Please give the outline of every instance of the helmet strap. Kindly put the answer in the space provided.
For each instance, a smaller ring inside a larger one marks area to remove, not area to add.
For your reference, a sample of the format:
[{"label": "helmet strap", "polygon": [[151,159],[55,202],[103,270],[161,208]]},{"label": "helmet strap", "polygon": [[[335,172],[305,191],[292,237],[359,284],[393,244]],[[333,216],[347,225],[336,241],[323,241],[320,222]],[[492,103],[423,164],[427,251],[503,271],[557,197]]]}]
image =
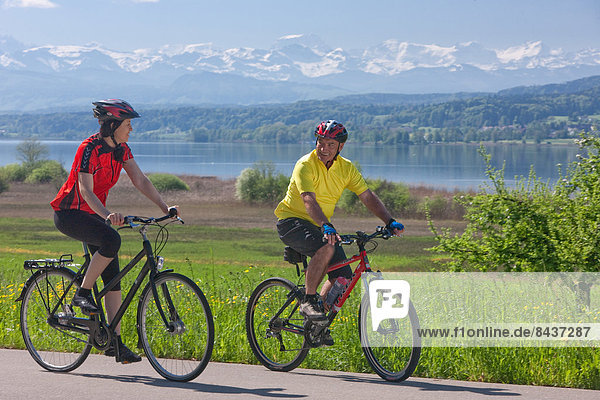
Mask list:
[{"label": "helmet strap", "polygon": [[337,159],[338,154],[339,156],[340,150],[340,144],[338,141],[338,148],[336,154],[331,161],[326,164],[326,168],[329,169]]},{"label": "helmet strap", "polygon": [[118,143],[116,141],[114,137],[114,134],[112,134],[109,136],[113,143],[115,148],[118,147]]}]

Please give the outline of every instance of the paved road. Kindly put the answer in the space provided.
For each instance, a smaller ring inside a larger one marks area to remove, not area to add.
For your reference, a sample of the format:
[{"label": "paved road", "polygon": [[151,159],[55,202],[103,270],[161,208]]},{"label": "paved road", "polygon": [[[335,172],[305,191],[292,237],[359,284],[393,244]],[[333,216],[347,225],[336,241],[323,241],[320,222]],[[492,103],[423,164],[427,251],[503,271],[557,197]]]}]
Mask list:
[{"label": "paved road", "polygon": [[185,383],[170,382],[160,377],[145,359],[140,363],[129,365],[116,364],[112,359],[101,355],[91,355],[82,366],[73,372],[63,374],[47,372],[37,365],[25,350],[0,350],[0,399],[54,399],[77,398],[77,391],[81,399],[137,399],[295,399],[396,399],[406,400],[419,399],[452,400],[487,399],[575,399],[579,400],[600,399],[600,391],[498,384],[415,378],[411,378],[401,384],[393,384],[383,381],[377,375],[299,369],[286,373],[276,373],[259,366],[217,363],[211,362],[200,376],[191,382]]}]

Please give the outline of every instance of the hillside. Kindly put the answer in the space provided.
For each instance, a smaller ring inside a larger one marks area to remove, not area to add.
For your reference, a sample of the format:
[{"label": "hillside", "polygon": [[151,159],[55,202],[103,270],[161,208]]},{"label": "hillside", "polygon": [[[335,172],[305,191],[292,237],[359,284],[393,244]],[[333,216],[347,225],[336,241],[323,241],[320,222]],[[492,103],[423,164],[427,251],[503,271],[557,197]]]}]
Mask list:
[{"label": "hillside", "polygon": [[[143,118],[135,121],[136,140],[182,140],[202,142],[217,141],[229,142],[242,141],[291,143],[305,137],[320,120],[333,118],[343,122],[352,132],[351,141],[391,144],[413,144],[437,142],[508,140],[543,140],[576,137],[578,131],[588,130],[600,120],[600,75],[587,78],[560,84],[516,88],[492,94],[466,93],[427,95],[408,95],[374,94],[340,97],[330,101],[304,101],[287,104],[254,106],[224,106],[139,108]],[[98,126],[89,112],[56,112],[44,114],[0,114],[0,138],[78,139]]]}]

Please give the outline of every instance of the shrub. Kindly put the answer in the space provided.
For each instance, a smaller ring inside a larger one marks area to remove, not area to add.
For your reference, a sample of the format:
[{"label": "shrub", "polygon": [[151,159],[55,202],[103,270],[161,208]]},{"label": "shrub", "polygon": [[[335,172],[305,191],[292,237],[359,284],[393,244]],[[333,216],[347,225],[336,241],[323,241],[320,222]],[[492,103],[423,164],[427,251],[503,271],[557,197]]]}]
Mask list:
[{"label": "shrub", "polygon": [[282,173],[275,175],[273,163],[267,162],[257,162],[252,167],[244,169],[236,181],[236,197],[243,201],[251,203],[266,203],[279,201],[284,197],[289,183],[289,178]]},{"label": "shrub", "polygon": [[564,175],[553,186],[537,178],[532,168],[529,177],[519,179],[514,188],[506,186],[504,179],[504,170],[493,169],[490,164],[491,157],[482,147],[480,151],[486,162],[487,168],[486,173],[490,181],[488,190],[475,194],[461,196],[458,200],[465,208],[465,218],[467,225],[462,235],[455,234],[449,229],[438,230],[429,217],[430,227],[439,244],[431,249],[451,257],[445,266],[454,270],[494,270],[522,272],[580,271],[595,272],[600,271],[600,237],[598,233],[600,209],[600,138],[584,133],[579,143],[588,155],[580,155],[578,161],[571,164]]},{"label": "shrub", "polygon": [[437,194],[430,197],[428,195],[419,202],[416,213],[420,217],[429,217],[437,219],[461,219],[464,215],[464,207],[458,202],[444,195]]},{"label": "shrub", "polygon": [[[375,180],[371,179],[366,179],[368,187],[375,193],[390,212],[392,214],[398,216],[405,214],[412,202],[409,191],[408,186],[402,183],[395,183],[379,179]],[[349,190],[345,190],[342,195],[337,206],[346,212],[353,214],[366,214],[370,213],[358,198],[358,196]]]},{"label": "shrub", "polygon": [[67,177],[67,172],[58,161],[51,160],[36,162],[34,167],[25,180],[26,183],[46,183],[51,182],[62,183]]},{"label": "shrub", "polygon": [[187,191],[190,190],[189,186],[178,177],[170,174],[162,173],[149,174],[148,177],[155,187],[159,192],[174,191],[183,190]]},{"label": "shrub", "polygon": [[8,190],[9,186],[8,180],[1,174],[0,175],[0,193],[4,192],[4,191]]},{"label": "shrub", "polygon": [[8,182],[23,182],[27,177],[31,170],[27,167],[17,164],[9,164],[0,168],[0,176]]}]

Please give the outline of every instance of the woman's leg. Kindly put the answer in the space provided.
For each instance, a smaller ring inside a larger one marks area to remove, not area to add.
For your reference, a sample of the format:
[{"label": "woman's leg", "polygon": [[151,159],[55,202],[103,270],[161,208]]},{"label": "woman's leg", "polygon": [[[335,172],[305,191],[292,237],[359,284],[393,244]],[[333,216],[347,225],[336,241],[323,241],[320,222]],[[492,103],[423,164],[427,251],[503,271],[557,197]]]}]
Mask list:
[{"label": "woman's leg", "polygon": [[[111,323],[113,319],[122,303],[122,295],[120,290],[118,291],[110,291],[104,296],[105,301],[105,305],[107,313],[107,318]],[[121,326],[120,322],[115,328],[115,334],[120,335],[121,330]]]},{"label": "woman's leg", "polygon": [[91,290],[97,278],[116,257],[121,243],[121,238],[117,231],[106,225],[104,221],[99,216],[78,210],[55,211],[54,221],[58,230],[70,237],[88,244],[93,255],[89,266],[83,280],[82,285],[73,298],[73,303],[80,308],[87,314],[99,312],[91,294]]},{"label": "woman's leg", "polygon": [[84,277],[81,287],[85,289],[92,289],[93,286],[97,279],[100,275],[110,263],[114,257],[109,258],[102,256],[97,250],[93,255],[87,271]]}]

